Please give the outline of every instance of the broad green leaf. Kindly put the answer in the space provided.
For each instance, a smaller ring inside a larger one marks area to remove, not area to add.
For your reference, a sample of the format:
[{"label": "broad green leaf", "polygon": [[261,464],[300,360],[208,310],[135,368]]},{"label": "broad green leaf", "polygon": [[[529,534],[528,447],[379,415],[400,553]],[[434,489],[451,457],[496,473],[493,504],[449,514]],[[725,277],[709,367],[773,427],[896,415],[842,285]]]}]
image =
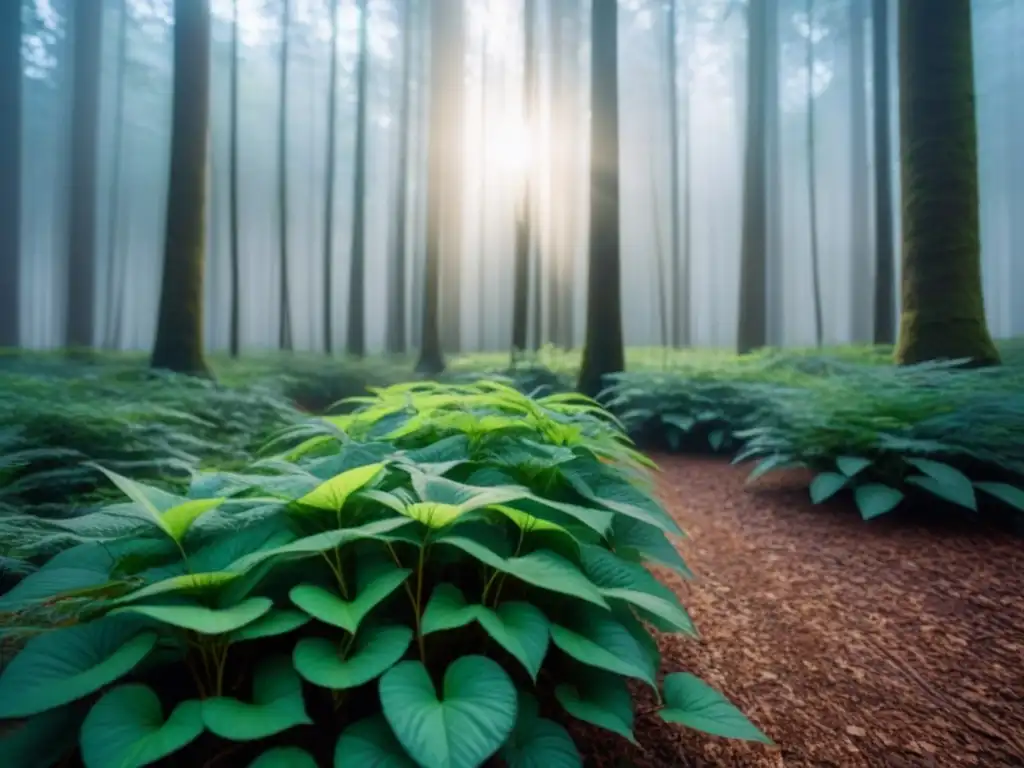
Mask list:
[{"label": "broad green leaf", "polygon": [[905,498],[902,491],[883,484],[875,483],[869,483],[862,485],[858,485],[854,490],[855,501],[863,519],[869,520],[892,511]]},{"label": "broad green leaf", "polygon": [[518,716],[513,732],[499,753],[507,768],[582,768],[582,759],[570,735],[562,726],[550,720],[539,717],[537,701],[531,695],[520,692],[518,702]]},{"label": "broad green leaf", "polygon": [[491,638],[522,663],[529,674],[535,680],[547,652],[549,641],[549,623],[544,613],[529,603],[517,601],[502,603],[495,609],[479,605],[468,605],[460,591],[451,584],[443,584],[435,588],[423,615],[421,630],[425,635],[438,631],[460,627],[474,620],[478,621]]},{"label": "broad green leaf", "polygon": [[358,687],[375,679],[399,662],[405,654],[413,638],[412,630],[402,626],[380,627],[364,627],[349,648],[348,640],[341,642],[320,637],[304,638],[297,643],[293,652],[294,667],[305,680],[320,687],[336,690],[341,690]]},{"label": "broad green leaf", "polygon": [[4,768],[52,768],[74,751],[80,726],[85,714],[85,709],[80,701],[75,705],[70,705],[44,711],[20,723],[5,725],[0,740],[0,753],[3,757]]},{"label": "broad green leaf", "polygon": [[392,566],[384,569],[379,569],[368,578],[360,580],[358,593],[353,600],[346,600],[336,593],[315,585],[304,584],[296,586],[288,593],[293,603],[312,617],[322,622],[345,630],[354,634],[362,621],[370,611],[382,602],[405,582],[412,571]]},{"label": "broad green leaf", "polygon": [[663,509],[658,501],[634,486],[626,480],[618,477],[600,463],[579,459],[568,464],[561,465],[560,469],[563,476],[577,492],[586,498],[608,509],[653,525],[668,533],[681,535],[682,531],[669,514]]},{"label": "broad green leaf", "polygon": [[350,496],[374,481],[385,468],[386,463],[380,462],[348,470],[321,484],[298,500],[299,507],[310,507],[335,512],[341,511]]},{"label": "broad green leaf", "polygon": [[82,726],[80,743],[83,762],[87,768],[139,768],[156,762],[179,751],[195,740],[203,732],[202,705],[197,699],[180,703],[166,719],[159,698],[147,685],[129,683],[110,690],[92,707]]},{"label": "broad green leaf", "polygon": [[152,651],[157,641],[157,633],[141,630],[138,622],[115,618],[105,618],[94,621],[35,635],[10,662],[0,677],[0,720],[26,717],[59,707],[87,696],[126,675]]},{"label": "broad green leaf", "polygon": [[412,758],[424,768],[477,768],[495,753],[507,739],[515,725],[517,712],[517,692],[509,677],[496,662],[481,656],[464,656],[452,663],[445,672],[440,699],[426,667],[420,661],[406,661],[390,669],[380,680],[380,699],[384,714],[396,737]]},{"label": "broad green leaf", "polygon": [[454,535],[444,535],[435,541],[439,544],[446,544],[457,548],[490,567],[513,576],[531,585],[584,600],[605,608],[607,604],[596,588],[571,562],[549,551],[538,550],[522,557],[503,558],[488,548],[466,537]]},{"label": "broad green leaf", "polygon": [[375,521],[358,527],[333,530],[304,537],[284,545],[256,552],[241,558],[230,565],[230,570],[239,573],[245,572],[267,560],[282,559],[298,559],[314,556],[340,547],[349,542],[366,539],[382,539],[386,536],[403,527],[412,525],[413,521],[407,518],[397,517]]},{"label": "broad green leaf", "polygon": [[335,750],[333,768],[346,768],[357,765],[361,768],[417,768],[417,764],[409,758],[405,750],[398,741],[383,715],[378,715],[355,722],[345,729],[338,740]]},{"label": "broad green leaf", "polygon": [[810,485],[810,496],[813,504],[818,504],[824,502],[833,496],[846,486],[849,480],[847,476],[843,474],[832,472],[821,472],[814,477]]},{"label": "broad green leaf", "polygon": [[300,725],[307,725],[312,723],[305,710],[301,681],[287,656],[276,656],[262,662],[256,669],[253,681],[252,704],[227,697],[216,697],[204,700],[202,704],[202,718],[206,728],[219,737],[234,741],[253,741],[266,738]]},{"label": "broad green leaf", "polygon": [[208,595],[241,575],[237,572],[223,571],[222,572],[187,574],[170,577],[141,588],[110,602],[113,606],[129,604],[152,597],[174,593]]},{"label": "broad green leaf", "polygon": [[450,525],[457,521],[466,511],[461,507],[456,505],[432,502],[417,502],[405,506],[402,513],[408,517],[434,529],[442,528]]},{"label": "broad green leaf", "polygon": [[758,729],[732,704],[720,693],[695,676],[689,673],[674,673],[666,676],[663,684],[665,708],[659,711],[659,716],[667,722],[680,724],[693,729],[723,737],[772,744],[771,740]]},{"label": "broad green leaf", "polygon": [[633,731],[634,718],[632,697],[623,677],[615,674],[589,669],[585,674],[581,675],[575,685],[569,684],[558,685],[555,690],[555,696],[564,709],[576,719],[586,722],[621,736],[633,744],[637,744]]},{"label": "broad green leaf", "polygon": [[842,474],[849,478],[854,477],[866,469],[872,466],[873,462],[869,459],[861,457],[845,456],[841,456],[836,458],[836,466]]},{"label": "broad green leaf", "polygon": [[311,617],[302,611],[286,609],[272,609],[271,611],[252,622],[231,633],[228,639],[232,643],[278,636],[291,633],[310,622]]},{"label": "broad green leaf", "polygon": [[618,516],[608,510],[592,506],[587,506],[531,495],[511,501],[506,505],[541,519],[552,513],[565,516],[578,522],[602,536],[606,536],[613,523]]},{"label": "broad green leaf", "polygon": [[566,529],[562,526],[534,516],[515,508],[504,505],[495,505],[489,508],[502,514],[522,530],[527,532],[538,531],[547,531],[570,535]]},{"label": "broad green leaf", "polygon": [[0,612],[12,612],[25,606],[63,594],[95,589],[117,584],[119,582],[111,582],[108,575],[97,571],[77,568],[54,568],[40,570],[30,574],[0,598]]},{"label": "broad green leaf", "polygon": [[978,482],[974,484],[976,488],[980,489],[1020,511],[1024,511],[1024,490],[1008,484],[995,482]]},{"label": "broad green leaf", "polygon": [[289,746],[273,748],[262,754],[250,764],[248,768],[318,768],[316,761],[308,752],[298,747]]},{"label": "broad green leaf", "polygon": [[784,469],[790,466],[793,460],[792,456],[784,454],[773,454],[760,461],[747,478],[746,482],[751,483],[773,471]]},{"label": "broad green leaf", "polygon": [[973,485],[969,478],[956,468],[944,463],[928,459],[908,458],[906,462],[924,473],[925,477],[911,476],[906,478],[907,482],[917,485],[946,500],[975,511],[978,509]]},{"label": "broad green leaf", "polygon": [[258,620],[272,609],[274,603],[268,597],[253,597],[227,608],[210,608],[199,604],[145,605],[134,604],[113,610],[111,615],[126,613],[140,615],[171,626],[211,636],[232,633]]},{"label": "broad green leaf", "polygon": [[195,521],[208,512],[213,510],[222,505],[228,499],[224,498],[210,498],[185,501],[167,510],[161,515],[162,525],[174,541],[181,542]]},{"label": "broad green leaf", "polygon": [[635,561],[640,560],[653,563],[671,568],[685,578],[694,579],[694,575],[677,549],[662,530],[649,524],[623,516],[616,516],[612,525],[612,539],[616,553],[621,557]]},{"label": "broad green leaf", "polygon": [[563,652],[584,664],[618,674],[639,679],[654,687],[654,679],[650,672],[645,652],[627,628],[610,613],[579,604],[571,614],[552,623],[550,629],[552,642]]}]

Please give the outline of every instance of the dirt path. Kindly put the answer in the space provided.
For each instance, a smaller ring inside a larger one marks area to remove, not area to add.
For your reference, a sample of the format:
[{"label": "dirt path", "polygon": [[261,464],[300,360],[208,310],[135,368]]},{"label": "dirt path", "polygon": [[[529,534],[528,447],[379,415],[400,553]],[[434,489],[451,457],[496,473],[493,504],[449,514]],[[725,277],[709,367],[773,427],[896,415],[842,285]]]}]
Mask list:
[{"label": "dirt path", "polygon": [[[663,670],[691,670],[728,694],[779,745],[774,749],[735,743],[685,732],[649,716],[638,716],[636,732],[642,748],[580,728],[575,733],[587,747],[587,765],[787,767],[862,766],[1024,766],[1024,541],[991,534],[903,527],[884,520],[864,525],[852,510],[813,508],[804,489],[792,476],[744,487],[747,470],[713,460],[658,456],[662,469],[662,493],[667,505],[691,537],[681,549],[700,579],[695,585],[661,573],[679,591],[702,633],[702,641],[662,637]],[[651,705],[650,697],[638,690],[638,710]]]}]

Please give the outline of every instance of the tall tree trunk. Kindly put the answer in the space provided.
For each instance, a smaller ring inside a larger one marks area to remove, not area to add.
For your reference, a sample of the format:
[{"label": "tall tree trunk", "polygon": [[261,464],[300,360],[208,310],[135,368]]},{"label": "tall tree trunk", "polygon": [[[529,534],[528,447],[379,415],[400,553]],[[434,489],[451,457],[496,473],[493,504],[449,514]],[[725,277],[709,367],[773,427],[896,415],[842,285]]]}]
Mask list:
[{"label": "tall tree trunk", "polygon": [[566,204],[564,190],[566,142],[564,68],[564,33],[562,21],[563,8],[558,3],[548,2],[548,21],[550,33],[549,59],[550,85],[548,101],[551,118],[548,134],[548,159],[549,163],[548,244],[546,251],[548,258],[546,301],[548,324],[548,342],[563,345],[562,314],[560,307],[563,291],[565,254],[562,209]]},{"label": "tall tree trunk", "polygon": [[850,120],[851,127],[849,156],[851,185],[850,193],[851,237],[850,245],[851,267],[849,280],[852,287],[852,334],[855,341],[868,341],[871,337],[870,243],[870,230],[869,205],[866,70],[864,27],[867,16],[866,0],[851,0],[850,5]]},{"label": "tall tree trunk", "polygon": [[205,237],[206,183],[209,131],[210,62],[210,0],[176,0],[174,7],[174,80],[172,102],[172,128],[163,271],[157,330],[151,361],[153,367],[194,374],[207,374],[203,355],[203,292]]},{"label": "tall tree trunk", "polygon": [[977,137],[972,38],[971,0],[900,0],[900,104],[903,231],[902,268],[902,311],[896,359],[903,365],[929,360],[970,358],[977,365],[997,364],[1000,358],[987,329],[981,280]]},{"label": "tall tree trunk", "polygon": [[[539,147],[531,150],[527,172],[531,177],[531,189],[538,190],[536,200],[532,195],[529,204],[535,208],[532,213],[537,215],[538,223],[535,231],[530,231],[531,260],[531,273],[532,315],[530,348],[533,353],[537,353],[543,343],[543,295],[545,284],[545,267],[546,263],[543,246],[543,225],[542,212],[538,203],[541,178],[539,171],[539,164],[534,162],[534,157],[539,155]],[[529,17],[526,21],[532,28],[530,44],[525,53],[532,62],[533,76],[531,85],[533,91],[526,96],[534,106],[534,122],[528,129],[529,142],[532,148],[541,134],[539,90],[538,17],[536,4],[540,0],[530,0],[526,8]]]},{"label": "tall tree trunk", "polygon": [[[682,175],[681,252],[677,252],[680,265],[678,280],[673,283],[674,303],[679,309],[674,325],[676,329],[676,346],[689,347],[692,342],[691,315],[692,252],[692,192],[691,155],[692,136],[691,121],[691,87],[690,54],[692,42],[696,37],[691,4],[692,0],[683,0],[683,25],[686,55],[683,73],[682,104],[683,117],[682,122]],[[678,168],[672,172],[677,177],[672,189],[678,194],[680,182]],[[678,211],[677,203],[673,203],[673,212]],[[673,150],[678,149],[674,143]]]},{"label": "tall tree trunk", "polygon": [[741,355],[767,345],[768,306],[767,293],[767,265],[766,250],[769,240],[768,211],[768,176],[767,125],[769,84],[775,75],[774,57],[769,55],[774,47],[770,43],[772,27],[768,16],[776,11],[768,2],[752,2],[747,9],[748,40],[747,49],[747,103],[745,127],[745,160],[744,164],[738,337],[737,346]]},{"label": "tall tree trunk", "polygon": [[119,246],[120,201],[122,156],[122,141],[124,118],[124,102],[128,13],[126,0],[121,0],[118,19],[117,68],[112,145],[113,163],[111,177],[108,222],[108,248],[106,281],[106,295],[107,309],[105,313],[104,346],[109,349],[117,349],[120,331],[120,305],[123,300],[119,279],[120,267],[118,262]]},{"label": "tall tree trunk", "polygon": [[819,348],[823,343],[823,314],[821,289],[816,176],[815,108],[814,79],[815,51],[813,34],[814,12],[814,0],[807,0],[805,10],[808,32],[806,44],[806,58],[807,124],[809,231],[813,301],[816,344]]},{"label": "tall tree trunk", "polygon": [[22,36],[22,2],[0,3],[0,167],[3,171],[0,175],[0,347],[19,347],[21,340],[20,303],[21,247],[21,195],[23,62],[21,54]]},{"label": "tall tree trunk", "polygon": [[654,252],[655,258],[654,286],[660,327],[660,346],[667,348],[671,342],[670,319],[668,306],[669,302],[668,294],[671,287],[668,282],[668,277],[665,266],[666,256],[662,239],[660,207],[658,203],[656,151],[657,142],[652,140],[649,144],[649,177],[651,200],[652,229],[655,242]]},{"label": "tall tree trunk", "polygon": [[[531,188],[533,181],[529,168],[523,168],[521,196],[516,215],[513,291],[512,351],[513,363],[527,348],[529,341],[530,258],[532,241],[532,211]],[[532,135],[535,106],[536,80],[536,59],[534,55],[536,28],[535,0],[523,0],[524,68],[523,98],[524,128],[528,135]]]},{"label": "tall tree trunk", "polygon": [[353,191],[353,220],[351,246],[347,338],[346,352],[353,356],[362,358],[365,354],[365,191],[367,142],[366,137],[368,86],[368,0],[358,0],[359,26],[356,76],[357,94],[356,131]]},{"label": "tall tree trunk", "polygon": [[479,147],[479,171],[478,208],[479,212],[478,279],[477,291],[478,305],[477,321],[478,327],[478,349],[482,351],[486,350],[488,321],[489,315],[486,298],[487,272],[489,266],[487,234],[487,212],[488,152],[489,146],[487,140],[489,104],[488,94],[489,62],[490,53],[488,28],[484,25],[481,32],[481,93]]},{"label": "tall tree trunk", "polygon": [[595,398],[604,387],[606,375],[624,371],[625,363],[621,310],[618,75],[618,17],[616,0],[593,0],[591,58],[591,95],[590,224],[586,338],[578,384],[579,391]]},{"label": "tall tree trunk", "polygon": [[[445,147],[444,151],[445,203],[443,207],[441,277],[442,282],[440,311],[441,335],[444,347],[454,352],[461,350],[461,265],[463,257],[463,211],[464,161],[463,163],[465,40],[465,0],[447,0],[440,3],[446,16],[446,42],[441,54],[448,91],[444,125]],[[437,4],[439,0],[431,0],[431,5]]]},{"label": "tall tree trunk", "polygon": [[395,237],[390,276],[389,304],[387,318],[387,349],[392,355],[406,352],[406,315],[407,231],[409,215],[408,191],[411,168],[409,158],[411,81],[414,22],[412,0],[403,0],[401,5],[402,23],[402,66],[400,78],[401,92],[398,119],[399,141],[397,164],[397,188]]},{"label": "tall tree trunk", "polygon": [[232,36],[231,41],[229,137],[229,227],[230,271],[230,313],[229,350],[232,358],[237,358],[240,353],[240,316],[241,312],[239,228],[239,177],[240,173],[238,148],[239,136],[239,110],[240,106],[239,91],[239,0],[232,0]]},{"label": "tall tree trunk", "polygon": [[100,107],[100,80],[103,14],[95,9],[89,10],[80,5],[72,12],[73,32],[73,66],[71,170],[69,188],[69,219],[67,249],[68,266],[67,279],[66,345],[70,348],[89,348],[94,344],[95,320],[96,255],[98,138]]},{"label": "tall tree trunk", "polygon": [[670,343],[678,349],[682,344],[684,310],[689,315],[689,298],[682,293],[682,277],[681,226],[689,226],[688,221],[680,222],[680,146],[677,37],[678,8],[676,0],[671,0],[666,9],[666,36],[668,76],[668,86],[670,189],[670,273],[669,286],[672,309]]},{"label": "tall tree trunk", "polygon": [[890,87],[889,36],[889,0],[873,0],[872,10],[873,66],[873,127],[875,164],[875,260],[873,341],[877,344],[893,344],[896,336],[894,217],[893,210]]},{"label": "tall tree trunk", "polygon": [[416,368],[419,373],[436,374],[444,370],[445,364],[441,341],[440,304],[441,274],[442,197],[446,191],[445,176],[445,144],[449,139],[443,132],[447,107],[446,95],[450,96],[448,79],[449,69],[444,67],[445,47],[448,43],[449,31],[445,26],[448,15],[440,2],[429,3],[430,43],[430,87],[427,186],[427,239],[423,278],[423,291],[420,353]]},{"label": "tall tree trunk", "polygon": [[290,0],[282,0],[282,38],[280,56],[279,83],[278,162],[278,196],[280,301],[279,306],[279,348],[288,351],[292,350],[292,342],[288,252],[289,248],[288,203],[288,96],[288,71],[291,27]]},{"label": "tall tree trunk", "polygon": [[324,227],[323,258],[323,325],[324,347],[327,354],[333,354],[333,314],[334,206],[337,130],[338,10],[339,0],[331,0],[330,8],[331,20],[331,39],[328,92]]}]

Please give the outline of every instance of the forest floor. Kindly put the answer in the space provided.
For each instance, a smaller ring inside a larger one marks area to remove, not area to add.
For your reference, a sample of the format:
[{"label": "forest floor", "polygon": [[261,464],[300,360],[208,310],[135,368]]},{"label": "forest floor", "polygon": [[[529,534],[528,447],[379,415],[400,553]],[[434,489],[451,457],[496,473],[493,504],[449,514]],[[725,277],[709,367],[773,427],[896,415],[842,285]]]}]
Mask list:
[{"label": "forest floor", "polygon": [[713,459],[660,456],[662,498],[689,536],[680,547],[699,579],[691,584],[668,572],[658,574],[678,590],[701,632],[701,640],[663,635],[660,640],[664,671],[691,671],[726,693],[778,746],[766,747],[703,736],[640,713],[654,704],[650,693],[638,688],[636,734],[640,747],[582,725],[572,727],[588,766],[725,766],[737,768],[855,766],[1024,766],[1024,545],[1018,537],[946,525],[926,528],[884,519],[864,524],[853,509],[812,507],[804,478],[783,474],[745,485],[748,469]]}]

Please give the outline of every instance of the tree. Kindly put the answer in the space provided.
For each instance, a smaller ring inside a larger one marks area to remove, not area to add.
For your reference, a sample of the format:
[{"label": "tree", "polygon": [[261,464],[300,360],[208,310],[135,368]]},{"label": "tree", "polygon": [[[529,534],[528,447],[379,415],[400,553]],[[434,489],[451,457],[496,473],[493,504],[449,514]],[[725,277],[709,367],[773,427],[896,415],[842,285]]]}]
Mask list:
[{"label": "tree", "polygon": [[[678,0],[671,0],[667,10],[667,43],[669,78],[668,87],[670,142],[670,210],[671,244],[670,249],[672,310],[671,327],[671,342],[674,347],[688,346],[690,342],[690,234],[691,230],[690,189],[690,127],[689,122],[690,92],[688,58],[683,77],[683,97],[682,102],[684,125],[680,131],[680,116],[678,42]],[[684,0],[684,34],[691,35],[689,0]],[[681,180],[681,159],[685,166],[685,179]],[[683,208],[680,212],[682,185]],[[680,138],[684,144],[680,153]]]},{"label": "tree", "polygon": [[429,3],[430,52],[429,120],[427,158],[427,216],[426,251],[423,269],[423,289],[420,351],[416,369],[419,373],[436,374],[444,371],[445,363],[441,341],[440,307],[442,226],[443,198],[445,191],[446,156],[445,143],[449,138],[444,135],[445,117],[448,105],[446,98],[450,93],[443,52],[448,41],[449,31],[445,27],[448,15],[440,2]]},{"label": "tree", "polygon": [[[532,205],[531,194],[532,176],[528,169],[523,170],[521,196],[518,202],[516,214],[513,289],[512,352],[513,362],[527,349],[529,328],[530,256],[532,241]],[[536,17],[535,0],[523,0],[524,68],[523,97],[523,121],[527,132],[532,131],[536,98]]]},{"label": "tree", "polygon": [[205,376],[207,370],[203,355],[203,294],[209,117],[210,71],[210,0],[176,0],[174,5],[172,127],[163,270],[156,338],[151,359],[152,367]]},{"label": "tree", "polygon": [[971,0],[900,0],[900,149],[902,173],[903,243],[902,256],[902,310],[896,360],[905,365],[929,360],[970,358],[976,366],[999,363],[999,356],[987,329],[981,280],[976,108],[975,103]]},{"label": "tree", "polygon": [[816,344],[820,347],[823,342],[823,315],[820,272],[816,170],[815,118],[814,72],[815,66],[814,25],[814,0],[807,0],[805,10],[807,28],[805,68],[806,67],[808,179],[809,221],[809,231],[812,285]]},{"label": "tree", "polygon": [[439,11],[445,15],[445,44],[437,53],[441,60],[446,82],[445,110],[443,123],[445,196],[446,203],[443,207],[442,241],[443,245],[440,267],[443,302],[439,305],[442,342],[446,348],[458,351],[461,347],[461,283],[463,198],[463,141],[465,30],[465,0],[431,0],[430,5],[442,5]]},{"label": "tree", "polygon": [[79,4],[72,12],[73,36],[73,82],[71,114],[72,135],[67,242],[68,265],[66,295],[67,301],[65,335],[67,347],[88,348],[94,344],[95,320],[98,137],[100,109],[100,82],[103,14]]},{"label": "tree", "polygon": [[603,388],[605,375],[624,371],[625,361],[621,309],[619,143],[618,90],[618,16],[616,0],[594,0],[592,7],[591,80],[591,126],[589,263],[585,344],[577,388],[583,394],[596,397]]},{"label": "tree", "polygon": [[889,0],[873,0],[872,11],[873,65],[873,124],[875,167],[875,263],[873,341],[877,344],[891,344],[895,342],[896,332],[894,224],[892,176],[889,39]]},{"label": "tree", "polygon": [[0,167],[3,171],[0,175],[0,347],[18,347],[20,342],[21,209],[22,80],[23,76],[21,49],[22,41],[22,3],[18,2],[0,3]]},{"label": "tree", "polygon": [[325,190],[325,198],[323,256],[323,331],[325,352],[331,355],[333,351],[333,280],[334,236],[333,229],[337,131],[338,10],[339,0],[331,0],[330,8],[331,26],[331,40],[329,74]]},{"label": "tree", "polygon": [[353,220],[351,246],[347,338],[346,352],[356,357],[363,357],[365,353],[365,218],[366,179],[368,74],[368,0],[358,0],[358,44],[356,78],[357,89],[356,102],[356,130],[353,199]]},{"label": "tree", "polygon": [[232,0],[232,34],[231,43],[229,141],[229,234],[230,266],[230,314],[229,349],[231,357],[237,358],[240,352],[240,263],[239,240],[239,176],[240,172],[238,147],[239,133],[239,0]]},{"label": "tree", "polygon": [[850,0],[849,9],[850,41],[850,151],[849,155],[851,184],[850,199],[851,233],[850,249],[851,261],[850,283],[852,290],[852,311],[851,324],[853,340],[865,341],[871,338],[870,222],[868,205],[870,198],[868,174],[869,161],[868,152],[865,37],[864,30],[867,13],[867,0]]},{"label": "tree", "polygon": [[777,60],[774,49],[776,9],[768,2],[751,2],[747,9],[748,40],[747,45],[747,105],[745,127],[745,154],[743,178],[743,203],[740,266],[739,318],[737,346],[740,353],[746,353],[766,345],[768,337],[767,259],[766,254],[770,233],[768,214],[769,209],[768,190],[770,155],[768,143],[775,130],[769,117],[773,112],[770,95],[776,91],[772,84],[777,81]]},{"label": "tree", "polygon": [[288,81],[289,45],[291,21],[290,0],[282,0],[282,14],[281,18],[282,36],[280,56],[279,85],[278,156],[278,198],[280,298],[279,305],[279,348],[290,351],[292,347],[290,308],[289,267],[288,249],[289,239],[288,216],[288,132],[287,128],[288,118]]},{"label": "tree", "polygon": [[387,350],[395,355],[406,351],[406,263],[408,213],[410,162],[410,120],[411,82],[414,23],[412,0],[403,0],[401,12],[402,58],[400,81],[401,92],[398,118],[399,142],[397,162],[397,190],[395,236],[391,269],[387,329]]},{"label": "tree", "polygon": [[117,348],[121,327],[123,307],[124,269],[119,263],[119,251],[118,226],[120,219],[121,182],[123,130],[125,119],[125,78],[127,67],[127,45],[128,11],[127,0],[121,0],[118,17],[117,74],[115,89],[114,128],[112,143],[113,151],[113,167],[111,173],[108,225],[109,239],[107,269],[107,299],[106,326],[104,334],[104,346],[112,349]]}]

